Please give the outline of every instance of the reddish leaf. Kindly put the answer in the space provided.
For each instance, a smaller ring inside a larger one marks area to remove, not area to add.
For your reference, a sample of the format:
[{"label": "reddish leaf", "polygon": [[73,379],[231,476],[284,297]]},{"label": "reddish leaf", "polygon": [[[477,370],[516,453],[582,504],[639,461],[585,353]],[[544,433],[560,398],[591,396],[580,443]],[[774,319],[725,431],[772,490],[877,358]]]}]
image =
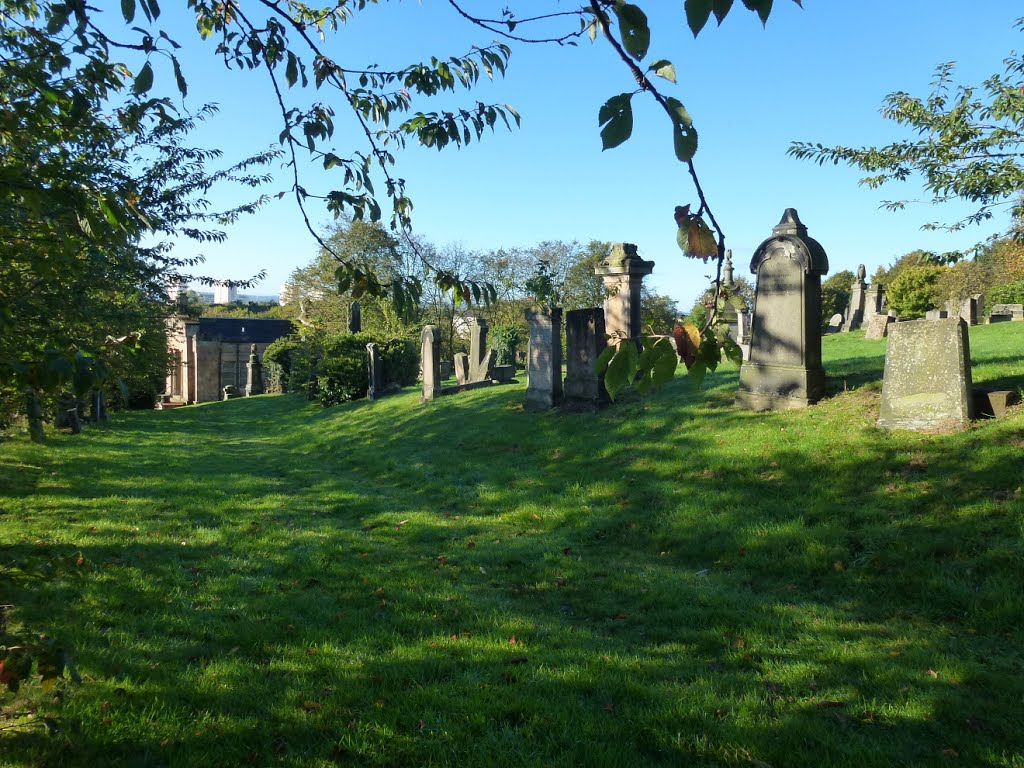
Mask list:
[{"label": "reddish leaf", "polygon": [[690,206],[689,204],[685,206],[676,206],[674,212],[674,217],[678,227],[682,228],[688,225],[689,219],[689,212]]},{"label": "reddish leaf", "polygon": [[700,334],[696,326],[690,323],[674,326],[673,333],[677,353],[688,368],[692,367],[696,359],[697,351],[700,345]]}]

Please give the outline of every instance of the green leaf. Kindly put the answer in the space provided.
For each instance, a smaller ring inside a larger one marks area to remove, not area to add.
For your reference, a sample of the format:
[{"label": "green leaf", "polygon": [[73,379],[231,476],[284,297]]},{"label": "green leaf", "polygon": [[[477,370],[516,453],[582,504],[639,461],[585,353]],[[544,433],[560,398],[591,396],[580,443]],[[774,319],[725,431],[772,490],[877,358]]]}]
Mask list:
[{"label": "green leaf", "polygon": [[136,95],[140,95],[149,91],[153,84],[153,70],[148,60],[134,80],[133,91]]},{"label": "green leaf", "polygon": [[619,21],[620,29],[620,37],[626,51],[634,58],[639,61],[645,57],[650,43],[650,32],[646,14],[638,6],[623,2],[623,0],[617,0],[614,9]]},{"label": "green leaf", "polygon": [[617,351],[605,371],[605,386],[610,398],[614,400],[618,392],[630,383],[637,370],[638,352],[635,344],[629,340],[624,340],[618,346]]},{"label": "green leaf", "polygon": [[126,23],[130,23],[134,20],[136,8],[135,0],[121,0],[122,15]]},{"label": "green leaf", "polygon": [[630,138],[633,126],[633,118],[631,106],[632,93],[624,93],[612,97],[599,109],[599,125],[605,126],[601,129],[602,149],[606,150],[618,146]]},{"label": "green leaf", "polygon": [[177,86],[180,93],[183,98],[187,96],[188,90],[187,83],[182,73],[179,62],[176,57],[171,55],[173,70]]},{"label": "green leaf", "polygon": [[667,60],[662,59],[654,62],[648,67],[648,71],[652,72],[657,76],[662,77],[673,83],[677,82],[675,69],[673,64]]},{"label": "green leaf", "polygon": [[685,10],[688,24],[695,38],[706,24],[710,16],[712,9],[712,0],[685,0]]},{"label": "green leaf", "polygon": [[595,374],[600,375],[604,372],[612,358],[616,354],[617,348],[613,346],[607,346],[598,357],[595,363]]},{"label": "green leaf", "polygon": [[728,303],[738,311],[746,311],[746,304],[742,296],[734,294],[728,298]]},{"label": "green leaf", "polygon": [[700,387],[705,377],[707,370],[706,366],[702,361],[697,361],[688,370],[688,376],[695,387]]},{"label": "green leaf", "polygon": [[713,11],[718,24],[721,25],[724,19],[729,12],[733,4],[733,0],[713,0]]},{"label": "green leaf", "polygon": [[723,341],[722,347],[727,359],[737,365],[742,365],[743,360],[742,355],[743,355],[741,347],[730,337],[727,336]]},{"label": "green leaf", "polygon": [[679,360],[673,342],[666,338],[661,338],[654,346],[655,353],[652,374],[652,380],[655,388],[660,388],[670,381],[674,376]]},{"label": "green leaf", "polygon": [[676,157],[682,162],[689,162],[696,152],[698,143],[696,130],[693,126],[691,117],[682,103],[673,97],[668,97],[666,101],[673,121],[673,134]]},{"label": "green leaf", "polygon": [[687,245],[685,249],[686,255],[692,258],[700,258],[706,261],[718,253],[717,242],[713,233],[701,217],[695,217],[690,220],[687,230]]},{"label": "green leaf", "polygon": [[289,51],[285,75],[287,84],[290,87],[294,86],[298,79],[298,62],[296,57],[293,53]]},{"label": "green leaf", "polygon": [[743,0],[744,6],[750,10],[758,13],[763,25],[766,24],[772,9],[773,0]]}]

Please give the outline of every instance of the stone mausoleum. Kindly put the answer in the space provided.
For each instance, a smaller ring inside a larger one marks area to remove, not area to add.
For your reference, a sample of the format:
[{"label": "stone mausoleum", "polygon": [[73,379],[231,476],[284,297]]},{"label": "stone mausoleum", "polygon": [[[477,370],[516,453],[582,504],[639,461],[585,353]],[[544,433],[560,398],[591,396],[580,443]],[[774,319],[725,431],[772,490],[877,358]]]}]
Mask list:
[{"label": "stone mausoleum", "polygon": [[290,320],[263,318],[203,317],[193,321],[180,316],[172,323],[168,334],[171,356],[171,369],[167,378],[165,394],[170,402],[186,404],[220,400],[225,386],[232,386],[245,395],[247,365],[253,344],[261,361],[266,347],[272,342],[291,333],[294,329]]}]

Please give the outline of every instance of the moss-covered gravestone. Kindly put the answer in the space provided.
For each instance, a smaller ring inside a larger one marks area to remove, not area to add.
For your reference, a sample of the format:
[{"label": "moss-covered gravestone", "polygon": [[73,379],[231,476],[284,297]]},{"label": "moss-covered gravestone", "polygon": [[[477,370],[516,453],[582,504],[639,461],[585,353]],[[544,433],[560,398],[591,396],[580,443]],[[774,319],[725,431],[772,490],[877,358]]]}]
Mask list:
[{"label": "moss-covered gravestone", "polygon": [[961,425],[973,417],[973,408],[968,326],[960,317],[938,320],[922,320],[896,323],[891,326],[885,362],[882,396],[878,423],[880,427],[921,430],[951,425]]},{"label": "moss-covered gravestone", "polygon": [[821,245],[807,235],[807,229],[800,221],[795,209],[788,208],[769,238],[756,249],[750,267],[757,279],[752,323],[749,360],[741,366],[736,405],[755,411],[806,407],[823,397],[825,376],[821,361],[821,276],[829,271],[827,256]]}]

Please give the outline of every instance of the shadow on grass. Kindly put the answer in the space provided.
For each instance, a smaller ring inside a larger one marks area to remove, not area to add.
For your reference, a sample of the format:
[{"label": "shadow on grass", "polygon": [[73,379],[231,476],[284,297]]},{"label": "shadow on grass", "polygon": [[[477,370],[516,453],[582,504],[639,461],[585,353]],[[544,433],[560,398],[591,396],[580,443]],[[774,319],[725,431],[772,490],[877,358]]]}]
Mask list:
[{"label": "shadow on grass", "polygon": [[19,759],[106,765],[322,764],[597,765],[843,765],[942,764],[953,752],[978,765],[1024,750],[1018,703],[1024,694],[1017,648],[1020,644],[1019,529],[1004,494],[1024,477],[1024,462],[985,448],[1014,434],[1006,424],[994,424],[948,440],[903,438],[869,428],[855,438],[804,444],[830,415],[824,409],[795,422],[785,415],[734,412],[728,386],[697,400],[680,384],[653,401],[627,402],[598,415],[531,414],[521,410],[522,388],[491,390],[409,407],[413,395],[319,411],[291,397],[259,398],[133,417],[90,436],[90,446],[62,440],[52,449],[55,472],[9,492],[32,540],[0,545],[0,558],[17,574],[48,566],[46,580],[3,584],[25,621],[74,638],[87,677],[63,741],[21,734],[3,736],[3,750]]}]

